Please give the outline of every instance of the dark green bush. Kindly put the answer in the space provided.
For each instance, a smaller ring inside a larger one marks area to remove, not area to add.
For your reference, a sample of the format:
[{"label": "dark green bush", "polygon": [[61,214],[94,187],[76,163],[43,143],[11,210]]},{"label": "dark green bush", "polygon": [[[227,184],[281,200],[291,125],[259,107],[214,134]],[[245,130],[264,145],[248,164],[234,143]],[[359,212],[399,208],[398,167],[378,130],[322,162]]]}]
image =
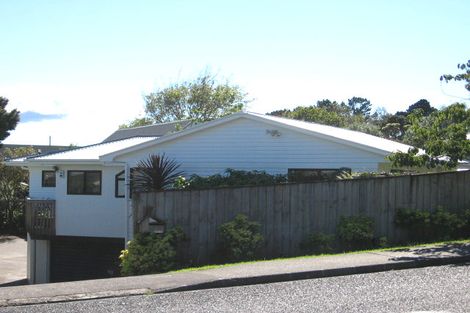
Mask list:
[{"label": "dark green bush", "polygon": [[464,236],[465,230],[467,225],[465,212],[461,215],[454,213],[452,213],[442,208],[439,208],[434,212],[406,209],[399,209],[396,214],[395,219],[395,224],[408,232],[409,241],[414,242],[429,242],[439,240],[449,240],[458,238]]},{"label": "dark green bush", "polygon": [[222,261],[230,262],[234,262],[251,260],[257,257],[260,248],[264,240],[263,236],[260,233],[260,225],[259,223],[248,220],[247,215],[239,214],[231,221],[221,225],[218,230],[220,238],[219,243],[219,250]]},{"label": "dark green bush", "polygon": [[461,219],[462,223],[459,235],[463,238],[470,238],[470,209],[466,209],[468,210],[463,211],[461,215]]},{"label": "dark green bush", "polygon": [[432,231],[431,224],[431,213],[427,211],[416,210],[406,209],[399,209],[395,216],[395,223],[397,226],[407,230],[409,239],[412,242],[422,242],[430,239]]},{"label": "dark green bush", "polygon": [[436,240],[447,240],[454,239],[458,237],[459,230],[463,225],[462,221],[457,214],[449,212],[439,207],[436,211],[431,214],[431,218],[432,238]]},{"label": "dark green bush", "polygon": [[264,171],[248,171],[229,169],[227,169],[223,175],[219,174],[204,177],[196,175],[192,175],[189,181],[189,189],[197,189],[219,187],[236,186],[272,185],[287,182],[287,176],[279,174],[277,175],[273,175],[269,174]]},{"label": "dark green bush", "polygon": [[141,234],[137,234],[133,240],[129,242],[128,249],[122,251],[120,258],[121,275],[126,276],[166,272],[178,268],[177,252],[176,248],[181,241],[186,238],[180,227],[176,227],[163,234],[147,233]]},{"label": "dark green bush", "polygon": [[373,227],[373,223],[372,219],[366,216],[357,216],[341,217],[339,223],[337,227],[337,232],[338,238],[346,250],[352,250],[370,248],[373,244],[374,232]]},{"label": "dark green bush", "polygon": [[335,239],[333,235],[327,235],[323,233],[312,233],[300,243],[300,247],[304,252],[308,254],[312,254],[316,255],[317,254],[330,253],[334,251],[334,241]]}]

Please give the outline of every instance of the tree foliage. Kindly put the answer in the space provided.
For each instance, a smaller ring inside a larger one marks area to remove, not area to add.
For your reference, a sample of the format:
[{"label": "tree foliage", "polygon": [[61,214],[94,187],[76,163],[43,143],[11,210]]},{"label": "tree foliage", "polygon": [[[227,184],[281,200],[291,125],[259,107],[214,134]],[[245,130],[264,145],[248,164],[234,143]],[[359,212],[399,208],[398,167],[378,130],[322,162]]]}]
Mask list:
[{"label": "tree foliage", "polygon": [[354,97],[350,99],[348,99],[348,105],[352,114],[354,115],[358,115],[369,116],[370,114],[371,108],[371,104],[369,100],[365,98],[359,97]]},{"label": "tree foliage", "polygon": [[268,114],[276,116],[289,118],[344,128],[360,131],[375,135],[380,135],[380,130],[379,123],[383,116],[383,112],[376,112],[371,115],[371,103],[367,98],[353,97],[348,100],[348,104],[327,99],[317,101],[316,105],[308,106],[299,106],[291,110],[286,109],[282,110],[274,111]]},{"label": "tree foliage", "polygon": [[442,166],[450,168],[455,167],[459,160],[470,158],[470,142],[467,138],[467,135],[470,131],[470,109],[466,108],[465,104],[460,103],[456,103],[440,110],[436,110],[428,116],[424,116],[423,111],[419,110],[415,111],[408,116],[410,123],[405,136],[404,141],[411,145],[424,149],[425,154],[419,153],[417,149],[413,149],[407,153],[396,153],[391,155],[390,159],[395,166],[428,167],[433,167]]},{"label": "tree foliage", "polygon": [[450,81],[461,81],[465,82],[465,87],[469,92],[470,90],[470,60],[468,60],[467,63],[458,64],[457,67],[460,70],[464,72],[455,75],[451,74],[445,74],[440,77],[440,81],[444,81],[447,83]]},{"label": "tree foliage", "polygon": [[20,167],[14,167],[6,166],[1,162],[7,159],[29,155],[36,154],[36,149],[26,147],[25,148],[9,149],[5,149],[0,157],[0,232],[7,233],[19,234],[23,231],[24,223],[24,200],[29,191],[28,184],[28,171]]},{"label": "tree foliage", "polygon": [[8,137],[10,135],[9,131],[14,129],[19,121],[19,112],[15,109],[14,109],[9,112],[5,109],[9,101],[7,98],[1,97],[0,98],[0,147],[1,145],[1,141]]},{"label": "tree foliage", "polygon": [[137,119],[129,123],[129,126],[139,126],[148,125],[154,123],[159,123],[190,119],[196,122],[203,122],[218,118],[236,112],[241,111],[249,101],[246,94],[238,86],[229,84],[229,82],[221,83],[217,80],[216,76],[210,73],[205,73],[200,75],[194,80],[174,83],[167,87],[156,91],[144,96],[145,104],[145,116]]},{"label": "tree foliage", "polygon": [[399,111],[392,115],[389,115],[384,118],[381,124],[381,133],[384,138],[396,140],[403,141],[406,132],[411,123],[410,116],[412,114],[420,114],[421,117],[425,117],[436,111],[430,104],[426,99],[422,99],[409,106],[406,111]]}]

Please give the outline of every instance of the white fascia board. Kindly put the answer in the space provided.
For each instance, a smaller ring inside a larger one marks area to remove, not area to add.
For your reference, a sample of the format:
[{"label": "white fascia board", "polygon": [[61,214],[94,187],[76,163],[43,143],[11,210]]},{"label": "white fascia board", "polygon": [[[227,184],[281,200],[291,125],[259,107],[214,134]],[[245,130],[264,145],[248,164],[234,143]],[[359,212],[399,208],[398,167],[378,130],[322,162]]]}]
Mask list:
[{"label": "white fascia board", "polygon": [[112,161],[118,156],[136,151],[150,147],[158,145],[162,143],[166,142],[197,132],[210,128],[214,127],[227,122],[235,120],[249,114],[240,112],[219,119],[210,121],[199,125],[197,125],[173,134],[164,136],[159,138],[130,147],[126,148],[106,154],[100,156],[100,161]]},{"label": "white fascia board", "polygon": [[10,161],[4,161],[2,162],[5,166],[18,167],[24,167],[28,166],[29,163],[24,161],[8,162]]},{"label": "white fascia board", "polygon": [[89,165],[110,166],[121,166],[125,165],[125,162],[105,162],[98,160],[31,160],[25,165],[22,166],[43,166],[66,165]]}]

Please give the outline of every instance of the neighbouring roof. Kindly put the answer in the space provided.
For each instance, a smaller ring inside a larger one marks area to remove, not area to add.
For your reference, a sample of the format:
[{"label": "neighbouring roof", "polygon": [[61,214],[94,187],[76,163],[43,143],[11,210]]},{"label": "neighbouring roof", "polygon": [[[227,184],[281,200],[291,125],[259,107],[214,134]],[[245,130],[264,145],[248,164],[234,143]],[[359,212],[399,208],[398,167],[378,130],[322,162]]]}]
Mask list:
[{"label": "neighbouring roof", "polygon": [[103,143],[112,141],[125,139],[135,137],[161,137],[170,133],[180,130],[185,129],[192,124],[192,120],[184,120],[182,121],[178,121],[151,125],[131,128],[127,128],[119,129],[114,132],[110,136],[103,140]]},{"label": "neighbouring roof", "polygon": [[37,145],[17,144],[3,144],[0,148],[0,154],[6,149],[28,148],[30,147],[36,150],[40,153],[42,154],[60,151],[69,150],[73,148],[74,147],[68,146],[62,146],[42,145]]},{"label": "neighbouring roof", "polygon": [[14,159],[6,162],[12,165],[16,163],[40,162],[42,161],[46,162],[51,161],[63,162],[72,161],[99,161],[100,156],[116,151],[117,151],[146,142],[159,138],[157,137],[135,137],[126,139],[103,143],[78,148],[71,150],[54,153],[43,155]]}]

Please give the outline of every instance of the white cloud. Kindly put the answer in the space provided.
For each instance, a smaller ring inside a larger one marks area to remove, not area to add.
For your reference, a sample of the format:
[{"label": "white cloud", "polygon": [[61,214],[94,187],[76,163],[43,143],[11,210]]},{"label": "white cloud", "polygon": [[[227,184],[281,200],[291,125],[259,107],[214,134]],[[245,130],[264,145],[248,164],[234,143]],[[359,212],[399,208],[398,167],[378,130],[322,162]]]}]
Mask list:
[{"label": "white cloud", "polygon": [[119,125],[128,121],[141,114],[143,110],[142,89],[136,84],[132,85],[121,83],[91,83],[73,87],[68,86],[34,85],[17,85],[8,87],[1,91],[10,100],[9,109],[16,108],[21,111],[33,111],[45,114],[65,114],[64,118],[57,120],[46,120],[38,122],[20,123],[3,143],[34,144],[47,144],[49,136],[53,137],[51,142],[56,145],[67,145],[71,143],[82,145],[92,144],[100,141],[116,129]]}]

